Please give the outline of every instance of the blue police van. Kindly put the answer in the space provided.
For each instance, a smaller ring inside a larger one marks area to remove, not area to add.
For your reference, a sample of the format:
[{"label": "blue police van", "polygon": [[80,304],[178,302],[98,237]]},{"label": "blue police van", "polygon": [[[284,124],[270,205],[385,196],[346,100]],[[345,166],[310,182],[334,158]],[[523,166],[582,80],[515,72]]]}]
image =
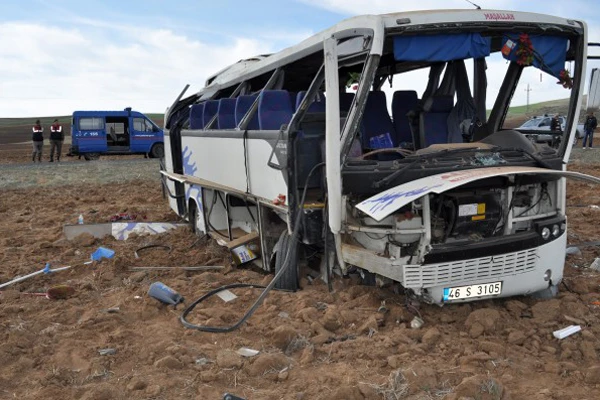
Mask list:
[{"label": "blue police van", "polygon": [[71,129],[72,143],[69,155],[82,155],[87,160],[98,158],[102,154],[143,154],[155,158],[162,158],[164,154],[164,141],[163,130],[142,113],[127,108],[123,111],[77,111],[73,112]]}]

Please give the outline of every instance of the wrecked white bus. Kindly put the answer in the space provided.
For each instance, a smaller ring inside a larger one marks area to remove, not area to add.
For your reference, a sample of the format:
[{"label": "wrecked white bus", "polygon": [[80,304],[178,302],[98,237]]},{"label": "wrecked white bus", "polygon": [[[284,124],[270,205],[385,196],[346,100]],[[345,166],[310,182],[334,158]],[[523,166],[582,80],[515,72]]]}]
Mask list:
[{"label": "wrecked white bus", "polygon": [[[369,283],[400,285],[408,293],[431,303],[455,302],[554,291],[562,279],[566,245],[565,178],[595,179],[565,170],[581,105],[586,63],[586,26],[584,22],[531,13],[477,10],[442,10],[353,17],[278,53],[241,61],[210,77],[201,91],[183,99],[183,92],[165,114],[165,161],[162,173],[172,208],[191,223],[196,231],[211,234],[233,250],[239,262],[251,261],[276,274],[276,287],[294,290],[298,287],[300,266],[313,267],[327,280],[334,271],[344,275],[356,271]],[[533,68],[560,82],[569,98],[564,137],[557,149],[534,142],[506,123],[512,98],[523,73]],[[421,91],[410,90],[420,79],[423,83]]]}]

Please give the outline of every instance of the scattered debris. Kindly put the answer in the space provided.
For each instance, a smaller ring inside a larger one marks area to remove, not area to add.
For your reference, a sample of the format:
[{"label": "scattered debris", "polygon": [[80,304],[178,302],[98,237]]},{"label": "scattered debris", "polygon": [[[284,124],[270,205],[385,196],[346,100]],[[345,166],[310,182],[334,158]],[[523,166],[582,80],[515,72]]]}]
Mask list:
[{"label": "scattered debris", "polygon": [[417,329],[421,328],[424,324],[424,320],[421,318],[417,316],[415,316],[411,321],[410,325],[412,329]]},{"label": "scattered debris", "polygon": [[92,261],[98,261],[102,259],[102,258],[106,258],[109,259],[113,257],[115,253],[116,252],[112,250],[107,248],[101,247],[99,247],[91,256]]},{"label": "scattered debris", "polygon": [[571,246],[566,249],[566,254],[569,255],[573,255],[580,256],[582,255],[581,251],[578,247],[574,246]]},{"label": "scattered debris", "polygon": [[[348,340],[352,340],[356,339],[356,336],[354,335],[342,335],[344,336],[334,337],[330,337],[323,343],[328,344],[335,342],[343,342]],[[374,329],[372,330],[376,332]]]},{"label": "scattered debris", "polygon": [[215,294],[225,302],[229,302],[239,297],[232,292],[226,289]]},{"label": "scattered debris", "polygon": [[244,357],[253,357],[259,354],[261,352],[260,351],[253,349],[252,349],[245,347],[241,347],[241,348],[237,350],[237,354],[238,354]]},{"label": "scattered debris", "polygon": [[120,307],[113,307],[103,310],[104,312],[109,313],[118,313],[120,311]]},{"label": "scattered debris", "polygon": [[600,258],[596,258],[591,264],[589,267],[591,269],[598,271],[600,271]]},{"label": "scattered debris", "polygon": [[[125,221],[130,221],[137,220],[137,215],[135,214],[131,215],[128,213],[118,213],[114,215],[109,219],[110,222]],[[141,219],[146,219],[146,215],[142,215]]]},{"label": "scattered debris", "polygon": [[50,268],[51,264],[47,262],[43,269],[21,277],[17,277],[10,281],[0,285],[0,289],[11,285],[15,283],[21,282],[31,277],[41,274],[48,274],[72,268],[71,266],[62,267],[53,269]]},{"label": "scattered debris", "polygon": [[277,315],[281,318],[289,319],[290,317],[288,313],[283,311],[281,312]]},{"label": "scattered debris", "polygon": [[104,348],[106,349],[102,349],[98,350],[98,351],[101,356],[112,355],[116,354],[116,349],[112,348]]},{"label": "scattered debris", "polygon": [[581,326],[579,325],[571,325],[567,327],[553,332],[554,337],[560,340],[561,340],[571,335],[580,331],[581,331]]},{"label": "scattered debris", "polygon": [[212,361],[205,357],[201,357],[195,360],[195,364],[200,366],[210,364],[208,363],[212,363]]},{"label": "scattered debris", "polygon": [[243,398],[227,393],[225,394],[224,395],[223,400],[245,400],[247,399]]},{"label": "scattered debris", "polygon": [[163,303],[175,306],[179,304],[184,302],[184,298],[178,293],[174,290],[167,286],[161,282],[154,282],[150,287],[148,293],[149,296],[154,298]]},{"label": "scattered debris", "polygon": [[44,293],[23,293],[21,294],[40,296],[44,296],[49,299],[56,300],[62,299],[66,299],[70,297],[75,293],[75,289],[73,287],[66,285],[59,285],[50,288]]},{"label": "scattered debris", "polygon": [[171,246],[158,244],[149,244],[151,245],[144,246],[139,248],[134,252],[135,258],[140,258],[139,255],[139,253],[140,251],[152,248],[158,248],[166,250],[170,254],[172,250]]},{"label": "scattered debris", "polygon": [[112,236],[118,240],[127,240],[130,234],[134,233],[139,234],[149,234],[151,235],[163,233],[172,229],[189,226],[187,224],[168,222],[147,222],[123,221],[119,222],[81,225],[77,224],[63,226],[63,232],[68,240],[72,240],[81,234],[86,233],[90,234],[95,238],[102,238],[106,236]]},{"label": "scattered debris", "polygon": [[192,266],[190,267],[132,267],[128,269],[131,271],[137,271],[168,270],[174,270],[197,271],[221,270],[225,268],[224,266]]}]

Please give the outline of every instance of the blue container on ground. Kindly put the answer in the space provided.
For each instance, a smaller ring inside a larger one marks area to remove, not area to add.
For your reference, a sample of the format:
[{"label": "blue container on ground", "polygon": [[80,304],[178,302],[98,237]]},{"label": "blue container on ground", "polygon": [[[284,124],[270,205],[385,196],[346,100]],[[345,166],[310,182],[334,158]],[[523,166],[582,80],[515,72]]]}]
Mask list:
[{"label": "blue container on ground", "polygon": [[91,258],[93,261],[97,261],[102,259],[103,258],[107,258],[109,259],[113,257],[115,253],[115,251],[107,248],[101,247],[99,247],[93,254],[92,252]]},{"label": "blue container on ground", "polygon": [[178,304],[184,302],[184,298],[178,293],[174,290],[167,286],[161,282],[155,282],[149,287],[148,295],[162,302],[162,303],[176,306]]}]

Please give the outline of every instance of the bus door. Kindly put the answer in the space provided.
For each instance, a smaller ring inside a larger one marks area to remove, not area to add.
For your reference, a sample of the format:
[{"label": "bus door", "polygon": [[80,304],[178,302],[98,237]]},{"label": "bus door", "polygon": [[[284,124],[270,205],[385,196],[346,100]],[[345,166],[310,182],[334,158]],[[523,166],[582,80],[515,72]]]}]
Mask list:
[{"label": "bus door", "polygon": [[146,118],[139,116],[131,117],[131,119],[130,140],[130,151],[136,153],[149,153],[153,144],[159,141],[162,142],[162,131],[155,125]]},{"label": "bus door", "polygon": [[98,152],[98,153],[107,151],[107,143],[105,125],[105,120],[103,116],[80,116],[74,119],[74,126],[73,135],[76,142],[79,146],[78,151],[82,153]]}]

